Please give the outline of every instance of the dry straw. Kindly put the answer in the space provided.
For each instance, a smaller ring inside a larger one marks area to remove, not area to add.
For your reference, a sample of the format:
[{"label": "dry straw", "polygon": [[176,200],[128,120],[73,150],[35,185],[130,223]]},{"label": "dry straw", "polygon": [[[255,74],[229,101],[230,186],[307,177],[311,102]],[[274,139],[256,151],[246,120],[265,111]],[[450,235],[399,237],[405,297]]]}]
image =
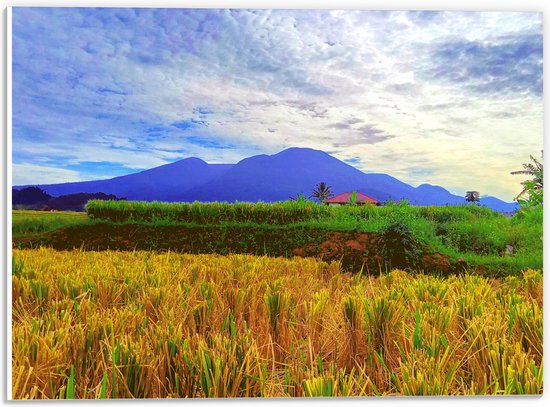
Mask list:
[{"label": "dry straw", "polygon": [[221,256],[139,252],[59,252],[44,248],[36,250],[14,250],[13,285],[13,398],[107,398],[347,396],[382,395],[533,394],[542,393],[542,274],[529,269],[520,277],[492,279],[469,275],[444,278],[422,275],[413,276],[399,270],[377,277],[342,274],[337,263],[328,264],[314,259],[290,259],[237,255]]}]

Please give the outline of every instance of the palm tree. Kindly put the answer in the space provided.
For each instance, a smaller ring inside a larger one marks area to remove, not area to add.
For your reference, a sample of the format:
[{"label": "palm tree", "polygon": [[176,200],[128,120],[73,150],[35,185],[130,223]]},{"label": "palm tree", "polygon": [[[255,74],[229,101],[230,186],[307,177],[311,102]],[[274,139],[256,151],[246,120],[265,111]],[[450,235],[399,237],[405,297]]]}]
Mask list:
[{"label": "palm tree", "polygon": [[[530,158],[534,163],[523,164],[524,170],[514,171],[510,173],[514,175],[520,174],[527,175],[533,178],[520,183],[523,185],[523,189],[519,195],[514,199],[517,200],[526,194],[529,194],[529,196],[534,195],[538,197],[542,200],[543,182],[543,163],[539,161],[531,155]],[[541,155],[544,153],[541,149]]]},{"label": "palm tree", "polygon": [[325,201],[334,195],[331,190],[331,187],[329,186],[324,182],[320,182],[313,191],[312,195],[309,197],[313,197],[318,199],[321,203],[325,203]]},{"label": "palm tree", "polygon": [[465,198],[467,202],[471,203],[475,203],[480,201],[480,196],[478,191],[467,191],[466,194]]}]

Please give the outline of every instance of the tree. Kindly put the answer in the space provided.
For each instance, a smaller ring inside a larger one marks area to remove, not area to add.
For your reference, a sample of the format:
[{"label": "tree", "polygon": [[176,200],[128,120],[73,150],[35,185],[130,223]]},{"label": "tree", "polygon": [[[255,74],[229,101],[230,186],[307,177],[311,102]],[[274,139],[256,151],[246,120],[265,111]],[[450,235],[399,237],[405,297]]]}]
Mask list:
[{"label": "tree", "polygon": [[478,191],[467,191],[466,194],[465,198],[467,202],[474,204],[480,201],[480,195]]},{"label": "tree", "polygon": [[532,178],[522,182],[523,189],[520,193],[514,200],[518,201],[523,206],[536,206],[543,203],[543,169],[542,156],[543,152],[541,149],[541,161],[538,160],[531,155],[530,157],[533,163],[523,164],[524,170],[514,171],[510,174],[516,175],[520,174],[523,175],[527,175]]},{"label": "tree", "polygon": [[324,182],[320,182],[313,191],[311,197],[317,198],[321,203],[325,203],[326,199],[327,200],[334,195],[331,190],[331,187],[329,186]]},{"label": "tree", "polygon": [[37,187],[28,187],[20,190],[12,189],[12,205],[31,205],[48,201],[52,197],[43,190]]}]

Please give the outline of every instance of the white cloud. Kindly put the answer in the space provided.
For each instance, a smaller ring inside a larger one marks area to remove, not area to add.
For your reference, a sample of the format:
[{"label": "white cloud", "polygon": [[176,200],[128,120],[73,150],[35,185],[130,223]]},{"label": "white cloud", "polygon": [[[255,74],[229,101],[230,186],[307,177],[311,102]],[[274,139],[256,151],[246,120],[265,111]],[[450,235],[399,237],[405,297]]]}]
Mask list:
[{"label": "white cloud", "polygon": [[58,180],[62,182],[74,182],[83,181],[80,174],[76,171],[69,170],[61,168],[43,166],[25,163],[20,164],[13,164],[12,169],[13,185],[29,185],[50,183],[53,181]]}]

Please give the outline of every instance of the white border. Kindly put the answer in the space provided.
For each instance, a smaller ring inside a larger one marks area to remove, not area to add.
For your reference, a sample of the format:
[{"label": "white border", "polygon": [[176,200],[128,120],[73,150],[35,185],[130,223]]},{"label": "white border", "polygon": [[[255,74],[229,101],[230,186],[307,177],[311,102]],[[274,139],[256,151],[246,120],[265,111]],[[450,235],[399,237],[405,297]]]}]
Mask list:
[{"label": "white border", "polygon": [[[12,295],[11,263],[12,255],[12,212],[11,208],[12,196],[12,118],[12,8],[7,8],[6,34],[7,38],[6,47],[6,66],[7,76],[6,81],[7,93],[6,97],[7,101],[6,111],[7,137],[6,143],[7,165],[7,183],[9,187],[6,192],[7,207],[8,207],[6,220],[7,225],[6,234],[7,241],[6,262],[6,271],[10,270],[7,276],[7,298],[6,311],[7,316],[6,321],[7,325],[6,330],[9,334],[7,341],[6,359],[7,383],[7,399],[12,400],[12,338],[11,332],[12,322],[12,311],[11,313]],[[8,308],[11,312],[7,312]]]},{"label": "white border", "polygon": [[160,0],[156,1],[148,0],[80,0],[76,1],[66,0],[17,0],[7,1],[3,0],[2,4],[3,8],[8,6],[19,7],[102,7],[135,8],[239,8],[262,9],[304,9],[367,10],[436,10],[459,11],[537,11],[544,12],[547,7],[546,2],[542,0],[486,0],[482,2],[478,0],[463,0],[459,2],[451,2],[443,0],[325,0],[270,0]]},{"label": "white border", "polygon": [[[21,0],[9,1],[2,0],[2,10],[9,6],[66,7],[138,7],[171,8],[247,8],[328,9],[400,10],[496,11],[538,11],[544,13],[544,32],[546,39],[544,43],[544,56],[549,55],[546,16],[550,2],[539,0],[509,0],[504,2],[499,0],[463,0],[459,2],[448,2],[441,0],[362,0],[324,0],[322,4],[317,0],[268,0],[262,1],[252,0],[162,0],[155,2],[148,0],[78,0],[74,2],[67,0]],[[6,352],[0,351],[3,366],[1,372],[7,371],[7,375],[0,385],[0,400],[2,404],[11,399],[11,302],[12,298],[11,285],[11,223],[12,151],[12,113],[11,98],[12,92],[11,73],[11,8],[7,8],[5,21],[2,15],[2,46],[4,46],[4,27],[6,31],[6,65],[2,64],[2,79],[4,79],[4,65],[6,69],[6,77],[3,95],[6,95],[5,127],[6,131],[6,162],[0,166],[0,174],[6,177],[6,182],[0,190],[3,211],[1,219],[2,226],[6,228],[6,242],[2,242],[2,253],[6,249],[5,268],[0,279],[7,299],[1,303],[6,307],[1,314],[6,319],[2,335],[6,334]],[[495,402],[499,404],[514,406],[522,402],[541,404],[545,398],[546,397],[475,397],[395,398],[391,397],[377,398],[364,398],[329,400],[325,399],[319,400],[294,399],[284,400],[190,400],[184,402],[213,404],[224,403],[266,403],[280,405],[288,403],[315,403],[320,402],[324,404],[373,402],[378,403],[405,403],[424,407],[425,403],[446,403],[455,404],[470,403],[476,405]],[[118,401],[103,401],[102,404],[117,405]],[[545,311],[544,327],[548,327],[548,315]],[[545,292],[550,277],[544,277]],[[544,80],[544,95],[548,94],[548,88]],[[549,249],[545,243],[544,251],[545,257]],[[545,328],[544,343],[548,341]],[[545,227],[545,235],[550,236],[549,232]],[[547,126],[545,121],[545,145]],[[138,401],[148,404],[152,401]]]}]

